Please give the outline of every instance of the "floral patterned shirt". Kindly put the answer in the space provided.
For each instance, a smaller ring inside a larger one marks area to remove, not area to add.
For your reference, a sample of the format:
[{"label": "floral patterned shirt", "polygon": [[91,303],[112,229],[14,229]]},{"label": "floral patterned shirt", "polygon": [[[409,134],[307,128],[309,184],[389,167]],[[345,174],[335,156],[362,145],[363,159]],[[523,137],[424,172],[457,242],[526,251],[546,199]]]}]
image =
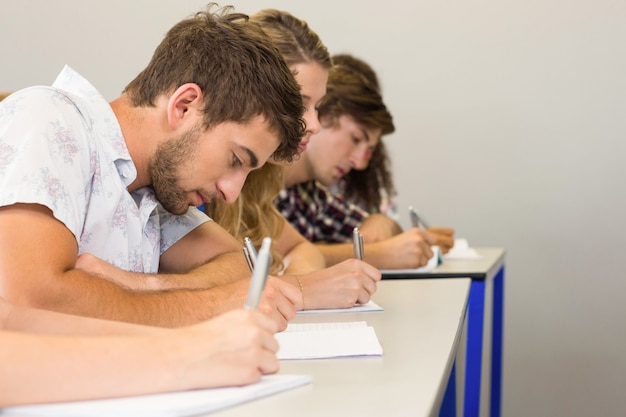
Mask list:
[{"label": "floral patterned shirt", "polygon": [[72,69],[66,66],[51,87],[45,86],[30,87],[15,93],[0,103],[0,207],[20,203],[33,203],[49,207],[55,218],[63,223],[76,238],[80,253],[90,253],[122,269],[135,272],[154,273],[158,271],[160,254],[196,227],[211,219],[192,206],[185,215],[177,216],[166,212],[157,201],[153,189],[145,187],[129,194],[127,187],[136,178],[137,172],[125,143],[119,124],[109,104],[90,83]]},{"label": "floral patterned shirt", "polygon": [[346,201],[330,192],[327,188],[314,180],[287,188],[282,189],[274,202],[276,207],[290,223],[297,230],[306,238],[312,242],[340,243],[351,242],[354,227],[360,227],[369,214],[359,207]]}]

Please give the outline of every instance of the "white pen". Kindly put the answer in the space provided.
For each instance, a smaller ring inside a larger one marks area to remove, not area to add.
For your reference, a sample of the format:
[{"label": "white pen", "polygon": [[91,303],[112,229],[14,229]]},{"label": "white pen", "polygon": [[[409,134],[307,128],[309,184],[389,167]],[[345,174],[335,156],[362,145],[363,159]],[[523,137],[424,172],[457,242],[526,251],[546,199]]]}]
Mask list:
[{"label": "white pen", "polygon": [[363,237],[361,233],[359,233],[359,246],[360,256],[360,260],[363,260],[364,258],[364,244]]},{"label": "white pen", "polygon": [[354,254],[355,258],[360,259],[358,260],[363,260],[364,253],[363,246],[363,238],[360,232],[358,227],[354,227],[353,232],[353,240]]},{"label": "white pen", "polygon": [[412,206],[409,206],[409,213],[411,221],[412,227],[420,228],[420,224],[424,230],[430,228],[429,224],[426,220],[422,213],[418,212],[420,211],[416,209]]},{"label": "white pen", "polygon": [[246,256],[246,260],[251,270],[253,271],[256,260],[257,254],[256,249],[253,244],[250,238],[246,236],[243,240],[244,242],[244,248],[243,246],[244,255]]},{"label": "white pen", "polygon": [[244,255],[246,259],[248,265],[251,271],[255,270],[254,269],[254,265],[250,256],[248,248],[244,245],[243,248]]},{"label": "white pen", "polygon": [[253,310],[257,308],[264,288],[266,283],[272,259],[270,250],[272,242],[271,238],[265,237],[262,242],[261,247],[256,257],[248,294],[244,306],[245,310]]}]

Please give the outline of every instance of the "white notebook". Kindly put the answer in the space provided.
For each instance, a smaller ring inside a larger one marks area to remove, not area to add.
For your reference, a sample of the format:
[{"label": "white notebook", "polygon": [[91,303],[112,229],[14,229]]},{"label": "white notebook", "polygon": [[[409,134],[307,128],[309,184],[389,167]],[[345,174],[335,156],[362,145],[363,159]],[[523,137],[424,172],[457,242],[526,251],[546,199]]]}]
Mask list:
[{"label": "white notebook", "polygon": [[263,397],[311,383],[312,377],[308,375],[277,374],[264,376],[260,382],[239,387],[235,387],[208,389],[119,398],[111,399],[36,405],[11,407],[0,410],[0,415],[40,417],[38,416],[63,417],[178,417],[193,416],[218,410],[258,398]]},{"label": "white notebook", "polygon": [[303,310],[297,311],[297,315],[310,314],[317,314],[340,313],[349,313],[364,312],[381,311],[385,311],[382,307],[370,300],[367,304],[358,304],[352,307],[348,308],[319,309],[307,310]]},{"label": "white notebook", "polygon": [[286,330],[276,335],[280,346],[277,355],[279,359],[314,359],[359,356],[382,356],[382,349],[373,327],[369,326],[364,321],[360,322],[305,323],[290,323]]}]

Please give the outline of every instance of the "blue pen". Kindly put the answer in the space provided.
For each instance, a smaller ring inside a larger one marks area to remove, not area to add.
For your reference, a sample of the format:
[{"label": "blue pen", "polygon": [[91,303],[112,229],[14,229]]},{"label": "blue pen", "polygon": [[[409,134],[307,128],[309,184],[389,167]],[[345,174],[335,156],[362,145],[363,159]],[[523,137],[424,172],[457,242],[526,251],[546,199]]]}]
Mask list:
[{"label": "blue pen", "polygon": [[264,288],[266,283],[272,259],[270,250],[272,241],[270,237],[264,237],[261,247],[257,255],[247,296],[244,306],[245,310],[253,310],[257,308]]}]

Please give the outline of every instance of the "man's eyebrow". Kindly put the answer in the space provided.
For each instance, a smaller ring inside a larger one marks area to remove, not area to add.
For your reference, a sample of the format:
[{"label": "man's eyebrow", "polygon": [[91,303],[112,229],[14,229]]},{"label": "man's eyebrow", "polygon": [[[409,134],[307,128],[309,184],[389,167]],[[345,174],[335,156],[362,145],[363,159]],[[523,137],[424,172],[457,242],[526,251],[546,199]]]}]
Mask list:
[{"label": "man's eyebrow", "polygon": [[250,167],[253,168],[257,168],[258,166],[258,158],[254,152],[248,148],[244,146],[240,146],[240,150],[241,149],[247,154],[250,161]]}]

